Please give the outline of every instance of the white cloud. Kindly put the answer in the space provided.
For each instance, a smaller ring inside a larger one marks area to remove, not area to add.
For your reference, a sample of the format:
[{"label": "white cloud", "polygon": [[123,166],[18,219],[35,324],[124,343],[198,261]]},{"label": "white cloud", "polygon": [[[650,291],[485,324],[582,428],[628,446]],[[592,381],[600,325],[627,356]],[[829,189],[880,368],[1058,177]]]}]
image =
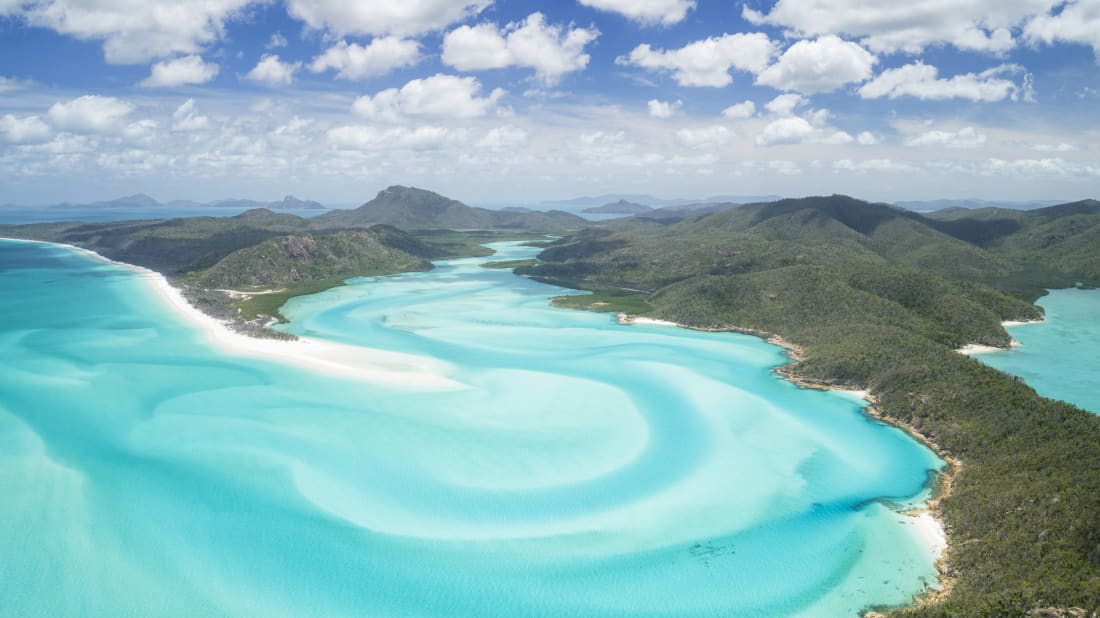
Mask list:
[{"label": "white cloud", "polygon": [[919,61],[900,67],[886,70],[859,89],[860,97],[867,99],[886,97],[894,99],[904,96],[910,96],[925,100],[941,100],[957,98],[986,102],[1002,101],[1007,98],[1015,100],[1022,96],[1028,100],[1031,95],[1026,80],[1024,85],[1018,85],[1011,80],[996,77],[1001,74],[1022,71],[1017,65],[1002,65],[978,74],[970,73],[954,76],[948,79],[939,79],[937,67]]},{"label": "white cloud", "polygon": [[694,9],[696,4],[694,0],[578,0],[583,5],[605,11],[615,12],[635,21],[645,24],[673,25],[683,20],[689,10]]},{"label": "white cloud", "polygon": [[22,80],[0,76],[0,94],[12,92],[25,89],[31,86],[31,82],[27,80]]},{"label": "white cloud", "polygon": [[976,148],[986,143],[988,137],[969,126],[957,131],[949,131],[933,130],[913,135],[907,138],[905,142],[907,146],[928,146],[954,148]]},{"label": "white cloud", "polygon": [[263,83],[273,86],[291,84],[295,73],[301,68],[302,62],[290,63],[282,62],[277,54],[265,54],[253,69],[245,75],[246,79]]},{"label": "white cloud", "polygon": [[725,87],[733,81],[729,71],[736,69],[756,73],[764,70],[776,52],[775,45],[762,33],[736,33],[713,37],[691,43],[679,49],[665,50],[655,50],[647,43],[634,48],[628,56],[621,56],[615,60],[617,64],[636,66],[656,71],[669,71],[680,86],[696,86]]},{"label": "white cloud", "polygon": [[440,148],[461,138],[461,135],[445,127],[431,126],[422,126],[414,128],[396,127],[385,129],[372,126],[341,126],[329,130],[326,134],[328,142],[342,149],[369,151],[374,150],[387,150],[394,148],[431,150]]},{"label": "white cloud", "polygon": [[750,118],[756,113],[756,107],[754,102],[750,100],[749,100],[729,106],[722,111],[723,116],[730,119],[745,119]]},{"label": "white cloud", "polygon": [[42,143],[48,141],[52,134],[50,127],[37,116],[28,116],[20,118],[10,114],[6,114],[0,118],[0,135],[6,142],[19,144],[32,143]]},{"label": "white cloud", "polygon": [[[1032,43],[1041,43],[1051,44],[1058,41],[1086,44],[1091,46],[1096,56],[1100,59],[1100,10],[1095,1],[1081,0],[1075,2],[1067,2],[1056,15],[1046,13],[1036,16],[1027,23],[1024,32],[1025,39]],[[1053,5],[1061,5],[1060,2]]]},{"label": "white cloud", "polygon": [[288,40],[280,32],[276,32],[271,35],[268,42],[265,46],[266,49],[275,49],[285,47],[288,45]]},{"label": "white cloud", "polygon": [[189,84],[200,84],[210,81],[219,73],[219,67],[216,63],[205,63],[202,58],[196,55],[191,55],[156,63],[152,67],[150,76],[138,84],[144,87],[176,87]]},{"label": "white cloud", "polygon": [[855,161],[848,159],[843,159],[835,161],[832,166],[834,170],[838,171],[860,173],[914,173],[921,170],[907,163],[894,161],[890,159],[877,158],[873,159]]},{"label": "white cloud", "polygon": [[772,119],[756,137],[755,142],[757,146],[789,145],[810,143],[825,144],[845,144],[856,141],[851,135],[827,124],[831,113],[824,109],[806,111],[801,115],[796,115],[795,110],[809,102],[799,94],[785,94],[777,97],[764,106],[773,115]]},{"label": "white cloud", "polygon": [[492,128],[483,138],[478,141],[476,145],[483,148],[496,149],[512,148],[520,145],[526,142],[529,135],[526,130],[510,125]]},{"label": "white cloud", "polygon": [[342,40],[314,59],[309,68],[314,74],[329,70],[336,70],[338,78],[358,80],[379,76],[396,69],[413,65],[419,61],[419,43],[413,40],[396,37],[380,37],[373,40],[366,46],[346,42]]},{"label": "white cloud", "polygon": [[680,143],[691,149],[716,147],[726,144],[732,136],[732,132],[724,126],[718,125],[698,128],[684,128],[677,131],[676,136]]},{"label": "white cloud", "polygon": [[833,91],[849,83],[864,81],[871,76],[873,66],[878,59],[858,45],[827,34],[814,41],[806,40],[799,41],[786,50],[775,63],[757,75],[756,83],[774,87],[780,90],[790,90],[811,94]]},{"label": "white cloud", "polygon": [[113,97],[105,97],[93,95],[86,95],[64,103],[59,102],[52,105],[47,115],[51,123],[58,129],[75,133],[108,133],[117,129],[123,119],[135,109],[133,105]]},{"label": "white cloud", "polygon": [[470,118],[484,116],[506,92],[501,89],[495,89],[486,97],[478,97],[481,86],[476,78],[438,74],[427,78],[411,80],[399,89],[392,88],[381,91],[372,96],[368,95],[358,98],[351,109],[357,114],[371,120],[396,121],[405,116],[428,116],[440,118]]},{"label": "white cloud", "polygon": [[1058,144],[1035,144],[1030,147],[1033,150],[1037,152],[1072,152],[1078,150],[1077,146],[1067,143],[1060,143]]},{"label": "white cloud", "polygon": [[341,35],[348,34],[382,35],[386,34],[415,35],[438,30],[477,14],[492,4],[491,0],[287,0],[288,13],[315,29],[326,29]]},{"label": "white cloud", "polygon": [[650,116],[663,119],[672,117],[679,111],[683,104],[682,100],[677,100],[673,102],[666,102],[655,99],[648,100],[648,112]]},{"label": "white cloud", "polygon": [[83,40],[102,40],[106,61],[117,64],[134,64],[179,54],[194,54],[223,36],[225,21],[232,19],[253,0],[205,0],[201,2],[181,2],[174,0],[113,1],[107,0],[31,0],[21,3],[17,13],[30,25],[42,27]]},{"label": "white cloud", "polygon": [[209,126],[209,118],[201,114],[197,108],[194,99],[189,99],[180,105],[173,114],[173,129],[182,132],[198,131]]},{"label": "white cloud", "polygon": [[544,84],[556,84],[565,73],[584,69],[591,58],[583,49],[600,35],[595,28],[567,28],[560,25],[547,24],[543,15],[536,11],[520,22],[509,23],[502,29],[491,23],[484,23],[473,26],[459,26],[444,37],[442,59],[444,63],[462,71],[474,71],[514,66],[532,68]]},{"label": "white cloud", "polygon": [[797,94],[784,94],[776,97],[772,100],[765,104],[766,110],[773,114],[780,116],[787,116],[792,114],[795,109],[809,102],[806,98]]},{"label": "white cloud", "polygon": [[1016,44],[1011,31],[1035,15],[1046,14],[1049,9],[1062,4],[1062,0],[970,0],[963,2],[944,0],[899,3],[894,0],[779,0],[767,14],[744,7],[743,16],[752,23],[782,26],[801,36],[816,36],[830,34],[858,37],[871,50],[887,53],[898,51],[917,53],[929,45],[945,43],[967,50],[1000,53],[1009,50]]},{"label": "white cloud", "polygon": [[867,146],[880,144],[880,139],[876,135],[868,131],[864,131],[859,133],[856,140],[858,144]]},{"label": "white cloud", "polygon": [[121,134],[123,138],[131,142],[142,142],[149,143],[155,136],[156,129],[160,126],[155,120],[149,119],[142,119],[129,124],[122,130]]}]

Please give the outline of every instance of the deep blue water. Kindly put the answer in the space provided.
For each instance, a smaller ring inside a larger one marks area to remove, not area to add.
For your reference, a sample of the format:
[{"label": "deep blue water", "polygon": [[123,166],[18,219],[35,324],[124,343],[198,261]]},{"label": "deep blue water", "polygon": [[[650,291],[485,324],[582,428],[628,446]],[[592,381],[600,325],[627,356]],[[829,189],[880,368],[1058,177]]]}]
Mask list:
[{"label": "deep blue water", "polygon": [[943,462],[900,431],[869,419],[851,394],[799,389],[771,373],[785,358],[783,351],[751,336],[689,331],[661,325],[619,325],[612,316],[555,309],[546,300],[564,290],[477,265],[482,261],[523,257],[533,249],[502,244],[496,257],[443,262],[432,272],[353,280],[348,286],[293,300],[284,310],[295,333],[435,359],[428,366],[456,384],[445,390],[352,381],[289,364],[236,355],[212,346],[155,293],[147,277],[60,246],[0,241],[0,496],[0,614],[53,616],[852,616],[868,605],[903,604],[935,579],[932,554],[899,510],[924,498],[927,476]]}]

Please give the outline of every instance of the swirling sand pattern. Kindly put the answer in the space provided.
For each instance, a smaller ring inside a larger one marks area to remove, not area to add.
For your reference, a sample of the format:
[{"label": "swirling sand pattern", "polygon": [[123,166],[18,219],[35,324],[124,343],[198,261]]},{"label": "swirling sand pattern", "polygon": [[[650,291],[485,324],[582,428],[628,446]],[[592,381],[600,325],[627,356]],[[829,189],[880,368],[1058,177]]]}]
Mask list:
[{"label": "swirling sand pattern", "polygon": [[[920,501],[929,472],[942,462],[901,432],[865,418],[852,395],[801,390],[770,373],[784,358],[782,351],[755,338],[650,325],[621,326],[608,316],[551,308],[546,299],[563,291],[459,259],[430,272],[363,280],[288,304],[290,330],[304,335],[447,360],[437,364],[459,388],[420,391],[359,382],[214,350],[134,273],[57,246],[0,243],[0,301],[5,372],[0,372],[0,513],[0,596],[13,615],[564,616],[850,616],[870,605],[904,604],[935,579],[932,553],[905,518],[882,504]],[[493,260],[529,256],[533,249],[507,244]]]}]

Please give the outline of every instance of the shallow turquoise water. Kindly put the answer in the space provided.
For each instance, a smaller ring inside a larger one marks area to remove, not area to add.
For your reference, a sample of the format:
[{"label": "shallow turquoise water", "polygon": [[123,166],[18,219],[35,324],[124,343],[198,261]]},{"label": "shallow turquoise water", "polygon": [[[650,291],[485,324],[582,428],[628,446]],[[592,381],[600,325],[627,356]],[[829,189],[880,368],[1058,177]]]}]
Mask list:
[{"label": "shallow turquoise water", "polygon": [[[441,370],[463,387],[434,393],[352,382],[292,366],[218,353],[156,296],[141,275],[61,247],[0,241],[0,349],[6,371],[0,373],[0,597],[10,615],[565,616],[851,616],[867,605],[905,603],[936,577],[931,556],[907,519],[882,503],[908,504],[923,498],[929,471],[942,465],[932,453],[897,430],[865,418],[854,396],[798,389],[770,373],[785,358],[781,350],[756,338],[651,325],[621,326],[610,316],[551,308],[546,299],[563,291],[467,260],[448,261],[432,272],[366,279],[288,304],[292,332],[444,359]],[[532,249],[501,244],[497,260],[531,255]]]},{"label": "shallow turquoise water", "polygon": [[1021,377],[1041,395],[1066,401],[1100,415],[1100,380],[1097,376],[1100,371],[1100,290],[1061,289],[1051,291],[1037,302],[1045,311],[1045,322],[1008,327],[1009,334],[1022,345],[1009,350],[985,353],[975,357],[998,369]]}]

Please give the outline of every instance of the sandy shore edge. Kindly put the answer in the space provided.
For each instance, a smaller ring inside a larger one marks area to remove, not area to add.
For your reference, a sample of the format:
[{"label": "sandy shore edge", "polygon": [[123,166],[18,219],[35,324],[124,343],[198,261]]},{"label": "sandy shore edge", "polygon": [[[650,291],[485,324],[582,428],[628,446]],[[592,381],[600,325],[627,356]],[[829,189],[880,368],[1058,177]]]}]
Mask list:
[{"label": "sandy shore edge", "polygon": [[[1019,341],[1012,339],[1008,348],[976,344],[969,344],[955,350],[962,355],[976,355],[1007,350],[1021,346]],[[1040,319],[1036,320],[1008,320],[1001,323],[1002,327],[1013,327],[1026,325],[1043,323],[1046,319]]]},{"label": "sandy shore edge", "polygon": [[915,528],[915,533],[926,545],[932,553],[938,573],[938,588],[929,588],[914,598],[915,605],[937,603],[949,594],[955,582],[948,569],[946,561],[950,548],[947,531],[939,507],[942,500],[951,494],[955,477],[962,468],[962,462],[950,456],[943,448],[908,424],[884,415],[878,407],[877,398],[869,391],[848,389],[807,379],[794,373],[792,369],[793,365],[806,356],[803,349],[775,334],[751,329],[733,327],[719,329],[695,327],[668,321],[620,313],[616,316],[621,325],[641,324],[668,326],[712,332],[732,332],[759,337],[786,350],[791,361],[775,371],[784,378],[802,388],[843,391],[857,396],[868,403],[863,409],[867,415],[884,423],[897,427],[935,452],[947,465],[939,473],[932,497],[922,507],[901,512]]},{"label": "sandy shore edge", "polygon": [[429,358],[299,336],[296,340],[261,339],[234,332],[224,323],[207,315],[189,303],[164,275],[146,268],[112,260],[93,251],[73,245],[30,240],[2,238],[7,241],[57,246],[81,253],[100,261],[128,269],[144,279],[162,302],[172,308],[181,319],[199,331],[206,343],[232,355],[252,357],[293,365],[320,373],[393,387],[416,390],[458,390],[467,386],[446,377],[450,367],[444,362]]}]

